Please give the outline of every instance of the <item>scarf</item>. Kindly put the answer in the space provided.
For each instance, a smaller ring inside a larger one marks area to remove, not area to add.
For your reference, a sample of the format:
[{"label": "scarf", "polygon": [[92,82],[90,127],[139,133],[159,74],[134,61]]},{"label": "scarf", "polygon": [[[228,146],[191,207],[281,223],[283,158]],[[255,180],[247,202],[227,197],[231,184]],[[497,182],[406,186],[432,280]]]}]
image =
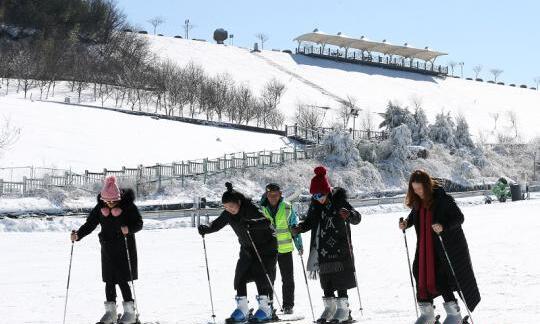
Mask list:
[{"label": "scarf", "polygon": [[422,206],[419,211],[420,217],[420,229],[419,252],[419,258],[418,291],[419,299],[428,299],[432,296],[436,296],[438,294],[436,286],[436,280],[434,246],[433,231],[432,227],[433,219],[433,215],[431,211]]}]

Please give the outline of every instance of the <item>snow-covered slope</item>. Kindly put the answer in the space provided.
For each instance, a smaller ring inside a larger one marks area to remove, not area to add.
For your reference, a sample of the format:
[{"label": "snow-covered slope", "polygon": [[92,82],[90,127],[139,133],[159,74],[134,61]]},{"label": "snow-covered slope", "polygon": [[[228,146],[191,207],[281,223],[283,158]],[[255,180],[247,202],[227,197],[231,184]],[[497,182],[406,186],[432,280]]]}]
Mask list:
[{"label": "snow-covered slope", "polygon": [[[337,110],[339,106],[334,96],[345,98],[349,95],[357,99],[360,108],[371,111],[377,121],[376,113],[384,111],[389,100],[411,107],[413,99],[421,102],[432,123],[436,114],[442,111],[451,111],[454,116],[460,113],[465,115],[472,129],[473,135],[477,136],[480,130],[492,131],[495,125],[489,114],[499,112],[501,116],[497,125],[497,130],[504,130],[508,125],[507,111],[513,111],[517,113],[519,130],[526,139],[540,135],[540,92],[529,89],[524,89],[453,78],[439,78],[418,74],[312,58],[301,55],[290,55],[282,52],[266,51],[255,54],[246,49],[223,45],[165,37],[146,36],[149,40],[152,48],[160,57],[170,59],[182,65],[192,61],[201,65],[207,72],[214,74],[226,72],[239,82],[247,82],[256,90],[261,89],[265,82],[274,77],[286,84],[287,88],[280,106],[281,110],[290,118],[294,117],[295,105],[298,101],[321,106],[329,106]],[[336,115],[335,111],[327,114],[326,121],[331,122]],[[322,88],[322,92],[312,85]]]},{"label": "snow-covered slope", "polygon": [[[462,207],[466,220],[464,226],[482,299],[474,314],[475,323],[488,324],[516,324],[535,323],[539,315],[540,284],[537,258],[540,226],[536,211],[540,206],[540,199],[510,203]],[[201,239],[194,228],[154,229],[155,222],[147,221],[145,229],[137,234],[140,279],[135,284],[142,321],[185,324],[206,323],[212,320]],[[0,270],[0,311],[3,323],[29,323],[56,324],[62,322],[70,250],[69,229],[80,225],[66,220],[66,232],[1,233],[2,263]],[[364,311],[364,317],[359,315],[356,291],[350,289],[349,294],[354,317],[364,324],[413,323],[415,316],[402,233],[397,228],[397,218],[406,216],[406,211],[392,213],[365,215],[361,223],[352,227],[353,242]],[[98,236],[94,233],[75,245],[68,307],[67,324],[93,323],[103,314],[104,286],[101,279]],[[234,305],[233,277],[238,251],[238,241],[229,227],[206,237],[215,308],[217,318],[222,320],[232,312]],[[299,259],[295,252],[296,311],[307,316],[301,324],[311,323],[309,303]],[[316,316],[322,312],[321,290],[318,281],[309,280]],[[248,290],[251,308],[256,306],[254,285],[250,284]],[[410,249],[414,246],[415,236],[410,229],[408,235]],[[436,302],[438,312],[445,317],[440,298]],[[518,214],[520,219],[508,226],[509,219]],[[303,234],[304,246],[308,244],[310,234]],[[278,274],[276,288],[281,293],[281,280]],[[36,231],[44,230],[44,226],[35,226]]]},{"label": "snow-covered slope", "polygon": [[242,152],[276,149],[287,145],[287,139],[279,136],[215,127],[204,126],[165,120],[156,120],[149,117],[136,116],[90,108],[72,106],[49,102],[32,101],[20,99],[20,95],[14,94],[0,98],[0,117],[7,117],[13,126],[21,129],[20,138],[10,149],[4,152],[0,159],[0,166],[14,166],[55,167],[79,172],[84,170],[99,171],[104,168],[117,169],[123,166],[134,167],[140,164],[147,165],[192,159],[207,158],[215,158],[227,153]]}]

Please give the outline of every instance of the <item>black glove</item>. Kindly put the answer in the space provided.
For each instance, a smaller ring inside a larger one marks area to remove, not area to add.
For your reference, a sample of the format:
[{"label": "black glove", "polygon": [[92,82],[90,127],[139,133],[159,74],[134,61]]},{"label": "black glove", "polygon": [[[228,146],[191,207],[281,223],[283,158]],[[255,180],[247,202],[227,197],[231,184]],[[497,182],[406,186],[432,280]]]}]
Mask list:
[{"label": "black glove", "polygon": [[199,234],[203,236],[209,232],[209,226],[205,225],[200,225],[199,224],[198,229]]}]

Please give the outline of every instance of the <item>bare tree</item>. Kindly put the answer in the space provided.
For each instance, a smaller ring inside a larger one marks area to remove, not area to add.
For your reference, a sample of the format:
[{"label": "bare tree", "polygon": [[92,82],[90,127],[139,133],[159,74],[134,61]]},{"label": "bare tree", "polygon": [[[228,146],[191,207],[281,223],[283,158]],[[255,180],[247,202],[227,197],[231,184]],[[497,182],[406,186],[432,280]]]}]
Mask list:
[{"label": "bare tree", "polygon": [[260,41],[261,45],[261,50],[265,49],[264,48],[264,44],[269,38],[269,36],[267,34],[260,32],[256,34],[255,33],[255,37]]},{"label": "bare tree", "polygon": [[483,68],[483,66],[481,65],[477,65],[473,67],[473,71],[475,74],[475,78],[477,79]]},{"label": "bare tree", "polygon": [[415,109],[416,110],[422,108],[423,102],[423,98],[417,94],[413,94],[410,98],[412,104]]},{"label": "bare tree", "polygon": [[493,76],[494,80],[492,81],[497,82],[498,77],[503,73],[503,70],[494,68],[495,69],[491,69],[490,72]]},{"label": "bare tree", "polygon": [[297,109],[295,115],[295,121],[298,126],[303,127],[309,129],[316,129],[322,126],[323,117],[320,112],[315,107],[302,103],[297,104]]},{"label": "bare tree", "polygon": [[265,84],[265,86],[262,92],[261,101],[262,105],[262,109],[259,120],[262,121],[264,127],[266,128],[270,116],[275,112],[283,94],[286,89],[286,85],[274,78]]},{"label": "bare tree", "polygon": [[347,128],[351,117],[358,112],[357,103],[357,99],[349,95],[348,95],[346,99],[341,104],[339,110],[339,116],[343,123],[343,128]]},{"label": "bare tree", "polygon": [[494,133],[497,129],[497,123],[500,116],[500,113],[498,112],[492,112],[494,113],[489,113],[490,117],[493,119],[494,123],[494,127],[493,131]]},{"label": "bare tree", "polygon": [[153,26],[154,30],[154,35],[156,35],[156,31],[158,26],[166,22],[164,18],[160,16],[157,16],[152,18],[147,21],[149,23]]},{"label": "bare tree", "polygon": [[[256,99],[253,94],[251,90],[247,84],[240,84],[237,88],[235,94],[233,108],[234,106],[236,111],[235,113],[236,120],[239,125],[244,121],[246,125],[255,117],[256,103]],[[231,117],[232,122],[235,118]]]},{"label": "bare tree", "polygon": [[534,78],[534,82],[536,83],[536,87],[537,91],[540,90],[539,88],[540,82],[540,76]]},{"label": "bare tree", "polygon": [[8,149],[12,145],[18,140],[21,132],[20,128],[12,126],[10,120],[4,117],[0,125],[0,151]]},{"label": "bare tree", "polygon": [[186,19],[183,26],[184,31],[185,35],[185,39],[189,39],[189,34],[191,30],[196,26],[192,24],[191,24],[189,20],[190,19]]},{"label": "bare tree", "polygon": [[451,75],[454,76],[454,69],[458,63],[454,61],[450,61],[449,63],[448,61],[448,65],[451,69]]},{"label": "bare tree", "polygon": [[361,117],[361,130],[369,132],[373,131],[375,127],[373,116],[370,109],[366,109],[368,110],[364,111]]},{"label": "bare tree", "polygon": [[514,134],[516,141],[519,137],[518,128],[518,119],[517,115],[515,111],[508,110],[506,113],[511,127],[510,127]]}]

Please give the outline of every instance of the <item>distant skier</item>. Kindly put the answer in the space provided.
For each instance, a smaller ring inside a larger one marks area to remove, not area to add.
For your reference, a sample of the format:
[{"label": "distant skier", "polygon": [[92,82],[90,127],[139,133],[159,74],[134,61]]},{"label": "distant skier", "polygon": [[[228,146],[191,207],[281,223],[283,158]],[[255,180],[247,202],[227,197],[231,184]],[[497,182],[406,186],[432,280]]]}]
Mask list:
[{"label": "distant skier", "polygon": [[272,224],[276,229],[278,245],[278,263],[282,280],[283,310],[285,314],[293,314],[295,284],[294,280],[293,257],[292,253],[295,246],[299,254],[303,254],[303,248],[301,236],[297,235],[293,236],[290,230],[298,224],[298,217],[291,203],[283,199],[281,189],[279,185],[275,183],[270,183],[265,188],[265,193],[261,202],[262,210],[265,216],[271,220]]},{"label": "distant skier", "polygon": [[473,311],[480,301],[480,296],[473,270],[466,239],[461,225],[464,221],[464,217],[452,196],[448,195],[425,171],[417,170],[411,174],[406,199],[406,204],[411,210],[409,217],[398,225],[401,230],[414,226],[417,234],[417,244],[413,270],[417,285],[417,297],[421,315],[417,320],[416,324],[430,324],[435,322],[434,315],[433,299],[442,295],[447,316],[442,324],[462,324],[462,318],[458,304],[453,292],[458,290],[455,279],[453,277],[441,244],[436,235],[440,233],[454,269],[469,310]]},{"label": "distant skier", "polygon": [[[110,324],[117,323],[116,284],[119,285],[123,298],[123,306],[124,312],[118,324],[130,324],[137,323],[134,301],[128,281],[138,279],[136,242],[134,234],[142,229],[143,223],[141,216],[134,202],[135,195],[131,189],[118,189],[115,176],[106,178],[104,186],[97,197],[98,203],[90,213],[85,223],[77,231],[73,231],[71,235],[71,241],[79,241],[93,231],[100,224],[102,231],[98,234],[101,248],[102,279],[106,284],[105,290],[106,294],[105,313],[98,323],[103,324]],[[125,235],[127,239],[130,256],[132,273],[130,273],[125,244]]]},{"label": "distant skier", "polygon": [[[323,300],[325,308],[317,323],[324,323],[330,322],[337,323],[345,323],[352,320],[349,307],[347,290],[356,287],[356,281],[354,276],[355,268],[352,256],[352,247],[350,225],[360,224],[361,216],[347,201],[346,191],[342,188],[337,187],[332,189],[326,174],[326,170],[323,166],[319,166],[314,169],[315,175],[311,181],[310,191],[312,198],[305,220],[293,229],[293,235],[311,230],[310,254],[308,260],[308,270],[314,274],[319,273],[321,286],[324,292]],[[336,300],[335,291],[338,295]]]},{"label": "distant skier", "polygon": [[[226,321],[228,323],[242,323],[249,320],[253,322],[266,322],[274,319],[274,312],[270,300],[273,293],[271,285],[266,275],[273,281],[275,276],[275,270],[277,258],[277,242],[274,228],[270,222],[254,204],[241,193],[233,189],[232,183],[226,182],[227,189],[222,196],[222,201],[225,210],[209,225],[199,225],[198,230],[201,235],[212,233],[218,231],[229,224],[237,236],[240,244],[240,252],[235,271],[234,286],[236,297],[237,307]],[[247,295],[247,282],[255,281],[257,287],[259,308],[250,319]],[[260,263],[257,252],[262,259],[264,267]]]}]

